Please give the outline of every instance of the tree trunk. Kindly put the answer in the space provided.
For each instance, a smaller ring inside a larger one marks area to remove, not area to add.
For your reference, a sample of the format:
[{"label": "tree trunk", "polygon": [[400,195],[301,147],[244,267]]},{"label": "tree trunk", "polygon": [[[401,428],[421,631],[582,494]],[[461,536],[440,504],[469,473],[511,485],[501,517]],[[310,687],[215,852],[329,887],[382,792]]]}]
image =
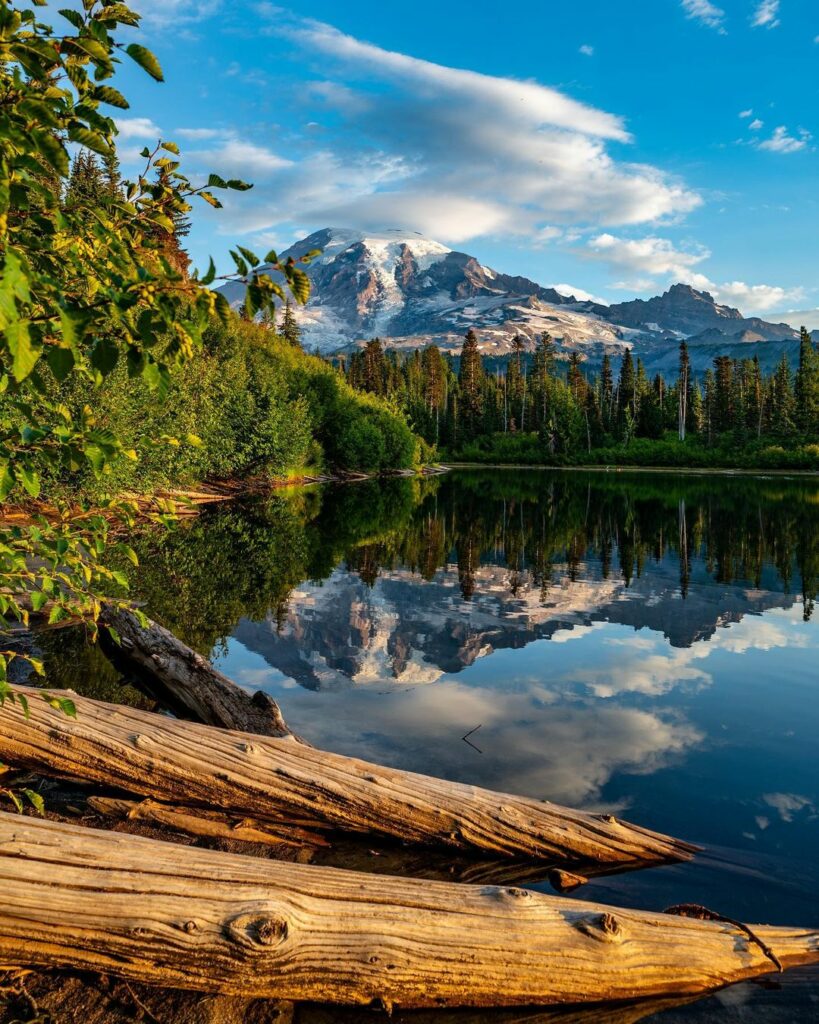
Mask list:
[{"label": "tree trunk", "polygon": [[126,610],[115,610],[109,607],[104,610],[99,623],[108,630],[114,629],[120,644],[112,642],[105,648],[115,662],[125,661],[136,666],[153,692],[175,710],[206,724],[276,737],[291,735],[276,702],[260,691],[252,695],[212,667],[206,658],[189,648],[166,629],[153,621],[147,629],[142,628],[134,615]]},{"label": "tree trunk", "polygon": [[214,992],[362,1005],[421,1007],[587,1003],[701,993],[773,971],[773,963],[758,943],[767,944],[785,967],[819,961],[819,933],[797,928],[754,927],[756,941],[734,924],[612,908],[516,889],[399,879],[229,855],[8,814],[0,814],[0,962],[99,971],[153,984]]},{"label": "tree trunk", "polygon": [[690,858],[696,847],[602,815],[598,815],[380,766],[306,746],[289,737],[279,739],[217,729],[72,695],[78,712],[75,720],[51,708],[35,689],[16,688],[28,697],[31,715],[27,719],[17,707],[6,706],[0,733],[0,761],[70,778],[97,781],[170,804],[217,809],[259,820],[293,820],[347,831],[370,832],[393,839],[511,857],[541,858],[563,866],[589,863],[605,870],[618,870]]}]

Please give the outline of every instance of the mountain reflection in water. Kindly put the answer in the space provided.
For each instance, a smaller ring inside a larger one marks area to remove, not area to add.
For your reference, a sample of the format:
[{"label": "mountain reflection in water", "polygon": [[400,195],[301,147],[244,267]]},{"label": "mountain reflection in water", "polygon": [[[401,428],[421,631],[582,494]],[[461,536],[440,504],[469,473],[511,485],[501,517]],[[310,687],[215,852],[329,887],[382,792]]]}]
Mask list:
[{"label": "mountain reflection in water", "polygon": [[[220,668],[240,683],[276,696],[290,725],[316,745],[396,766],[588,808],[615,810],[648,827],[703,844],[708,852],[691,864],[596,880],[579,893],[584,898],[655,909],[681,902],[699,902],[737,919],[819,927],[819,699],[816,691],[819,632],[812,612],[819,580],[819,482],[814,479],[462,469],[442,477],[299,490],[248,506],[216,509],[178,531],[145,537],[135,587],[150,612],[203,653],[214,652]],[[819,998],[819,976],[805,971],[778,993],[750,985],[660,1016],[662,1020],[806,1021]],[[113,684],[102,671],[96,676],[98,692]]]}]

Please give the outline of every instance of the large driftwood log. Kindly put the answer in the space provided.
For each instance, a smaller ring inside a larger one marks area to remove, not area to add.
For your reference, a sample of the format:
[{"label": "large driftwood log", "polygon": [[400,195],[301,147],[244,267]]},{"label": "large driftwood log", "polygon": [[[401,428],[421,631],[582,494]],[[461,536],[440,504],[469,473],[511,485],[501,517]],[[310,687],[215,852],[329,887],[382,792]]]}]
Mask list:
[{"label": "large driftwood log", "polygon": [[819,933],[803,929],[753,926],[757,941],[733,924],[606,907],[517,889],[400,879],[247,858],[0,813],[0,962],[88,969],[166,986],[295,1000],[416,1007],[587,1003],[701,993],[774,970],[760,943],[768,945],[784,967],[819,962]]},{"label": "large driftwood log", "polygon": [[261,691],[251,695],[213,667],[207,659],[184,644],[165,628],[154,622],[145,630],[129,610],[104,608],[100,621],[102,626],[115,631],[120,645],[107,645],[106,650],[115,662],[123,659],[137,667],[154,693],[176,710],[207,724],[270,736],[291,735],[277,703]]},{"label": "large driftwood log", "polygon": [[276,739],[218,729],[72,695],[79,713],[74,720],[51,708],[33,689],[18,688],[29,697],[30,717],[15,707],[7,709],[0,732],[0,761],[70,778],[97,781],[170,804],[217,809],[262,821],[268,818],[318,824],[346,831],[370,832],[388,838],[510,857],[542,858],[554,863],[589,863],[615,870],[690,858],[695,848],[685,843],[615,819],[390,768],[320,750],[295,742],[292,737]]}]

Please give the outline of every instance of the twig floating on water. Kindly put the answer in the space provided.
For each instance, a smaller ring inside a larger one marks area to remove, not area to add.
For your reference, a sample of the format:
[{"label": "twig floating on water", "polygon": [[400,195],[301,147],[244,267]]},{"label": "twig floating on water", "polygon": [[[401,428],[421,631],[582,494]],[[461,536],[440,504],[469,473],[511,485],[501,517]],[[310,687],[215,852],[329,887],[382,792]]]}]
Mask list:
[{"label": "twig floating on water", "polygon": [[477,726],[465,734],[461,739],[474,749],[480,754],[484,752],[468,739],[482,727],[482,723]]}]

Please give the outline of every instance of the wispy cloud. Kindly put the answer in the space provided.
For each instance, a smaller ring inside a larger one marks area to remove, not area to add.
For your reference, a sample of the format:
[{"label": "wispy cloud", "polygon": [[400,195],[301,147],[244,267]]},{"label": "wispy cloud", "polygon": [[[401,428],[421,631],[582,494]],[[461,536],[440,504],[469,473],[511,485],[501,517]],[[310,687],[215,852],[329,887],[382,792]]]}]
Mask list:
[{"label": "wispy cloud", "polygon": [[218,129],[210,128],[186,128],[184,127],[175,129],[175,134],[183,138],[190,140],[206,140],[215,139],[221,137],[224,133]]},{"label": "wispy cloud", "polygon": [[222,0],[131,0],[130,6],[142,16],[143,24],[148,26],[163,27],[170,25],[178,25],[203,20],[215,14],[222,5]]},{"label": "wispy cloud", "polygon": [[780,23],[779,15],[780,9],[780,0],[760,0],[757,5],[754,11],[751,22],[753,27],[765,27],[771,29],[777,27]]},{"label": "wispy cloud", "polygon": [[696,20],[707,26],[725,34],[724,24],[726,15],[724,10],[716,6],[708,0],[681,0],[683,9],[689,19]]},{"label": "wispy cloud", "polygon": [[595,53],[595,49],[592,45],[584,44],[579,48],[579,52],[584,55],[589,57],[593,57]]},{"label": "wispy cloud", "polygon": [[[251,144],[293,162],[283,167],[276,159],[254,161],[255,190],[236,204],[226,202],[225,230],[281,230],[297,210],[301,225],[352,224],[371,231],[387,226],[418,230],[452,244],[491,234],[536,239],[558,228],[594,229],[649,223],[682,216],[702,203],[698,194],[658,167],[630,162],[612,147],[632,141],[623,117],[579,101],[547,85],[445,66],[379,47],[346,35],[329,25],[268,8],[270,33],[287,38],[307,67],[312,60],[318,79],[299,91],[305,128],[282,141],[255,128]],[[225,155],[217,146],[200,154],[204,168],[213,156],[215,169]]]},{"label": "wispy cloud", "polygon": [[791,135],[789,129],[783,125],[775,129],[771,137],[758,143],[760,149],[783,154],[791,154],[805,149],[812,140],[811,134],[806,129],[799,129],[796,135]]}]

